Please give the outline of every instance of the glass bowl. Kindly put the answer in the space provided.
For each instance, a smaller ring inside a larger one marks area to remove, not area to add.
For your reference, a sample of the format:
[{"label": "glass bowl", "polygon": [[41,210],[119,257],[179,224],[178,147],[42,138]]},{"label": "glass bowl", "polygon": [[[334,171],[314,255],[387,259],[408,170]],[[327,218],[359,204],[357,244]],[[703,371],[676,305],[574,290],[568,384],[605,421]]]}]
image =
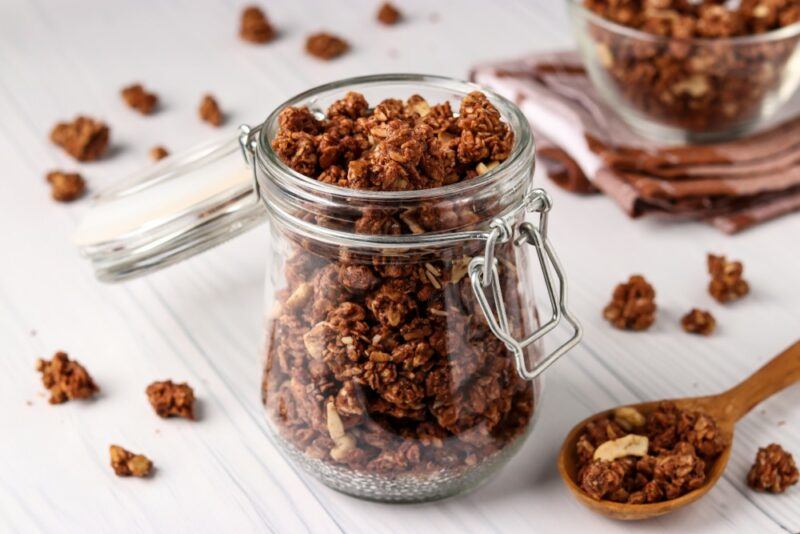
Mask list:
[{"label": "glass bowl", "polygon": [[705,142],[736,137],[760,127],[790,99],[800,84],[800,23],[762,34],[725,38],[680,38],[659,36],[612,22],[583,7],[581,0],[568,0],[570,15],[585,67],[598,93],[635,130],[649,137],[670,142]]}]

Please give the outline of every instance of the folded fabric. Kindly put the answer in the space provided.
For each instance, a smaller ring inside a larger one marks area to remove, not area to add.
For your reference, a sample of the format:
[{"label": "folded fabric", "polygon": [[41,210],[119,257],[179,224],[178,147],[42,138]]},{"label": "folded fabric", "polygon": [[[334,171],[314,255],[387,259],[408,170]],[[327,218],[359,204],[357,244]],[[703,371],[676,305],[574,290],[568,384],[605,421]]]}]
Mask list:
[{"label": "folded fabric", "polygon": [[676,219],[704,219],[727,233],[734,233],[779,216],[800,210],[800,117],[764,131],[732,141],[715,144],[672,146],[641,137],[604,103],[594,89],[576,53],[562,52],[537,55],[518,60],[480,66],[473,70],[471,77],[476,82],[491,87],[518,104],[533,126],[537,140],[538,161],[545,165],[550,176],[561,187],[577,193],[602,192],[613,199],[632,217],[655,215]]}]

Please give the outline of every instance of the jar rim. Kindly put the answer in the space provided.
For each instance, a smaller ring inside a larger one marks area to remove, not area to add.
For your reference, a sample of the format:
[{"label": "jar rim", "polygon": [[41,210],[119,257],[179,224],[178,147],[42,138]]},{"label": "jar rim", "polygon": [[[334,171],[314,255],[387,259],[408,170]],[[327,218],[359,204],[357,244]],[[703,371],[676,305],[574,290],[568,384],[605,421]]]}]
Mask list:
[{"label": "jar rim", "polygon": [[[314,87],[287,100],[275,108],[262,124],[257,137],[257,162],[264,174],[292,193],[311,199],[345,199],[353,201],[390,202],[413,202],[438,199],[465,194],[488,186],[499,180],[508,169],[519,165],[531,149],[531,161],[535,161],[535,142],[526,117],[515,104],[503,96],[488,88],[475,83],[445,76],[407,73],[390,73],[346,78]],[[502,115],[510,120],[515,137],[513,150],[507,159],[480,176],[439,187],[405,191],[381,191],[353,189],[325,183],[297,172],[285,164],[272,148],[269,136],[271,131],[275,131],[280,112],[288,106],[306,105],[317,96],[330,92],[343,90],[356,91],[360,89],[388,83],[398,83],[418,87],[427,87],[449,90],[456,94],[465,95],[472,91],[482,91],[498,109]]]}]

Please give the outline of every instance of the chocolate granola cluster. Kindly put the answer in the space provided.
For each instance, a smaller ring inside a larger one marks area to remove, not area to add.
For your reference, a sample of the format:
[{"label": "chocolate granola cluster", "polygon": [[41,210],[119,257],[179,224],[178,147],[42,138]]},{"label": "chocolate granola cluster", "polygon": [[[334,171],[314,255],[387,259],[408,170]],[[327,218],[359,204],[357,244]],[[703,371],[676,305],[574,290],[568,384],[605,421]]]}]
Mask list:
[{"label": "chocolate granola cluster", "polygon": [[[646,416],[631,408],[618,409],[611,417],[605,417],[589,422],[575,445],[579,468],[578,479],[580,487],[593,498],[633,504],[642,504],[674,499],[703,485],[706,479],[706,468],[725,448],[726,442],[711,417],[703,413],[678,409],[672,402],[660,402],[656,410]],[[616,444],[633,439],[639,440],[641,447],[637,450]]]},{"label": "chocolate granola cluster", "polygon": [[596,44],[597,58],[611,81],[625,100],[645,115],[666,124],[699,132],[719,130],[756,116],[766,95],[780,83],[784,67],[796,47],[797,36],[767,42],[739,43],[724,41],[714,44],[709,40],[761,34],[800,22],[800,0],[744,0],[740,2],[671,0],[584,0],[585,7],[610,21],[668,39],[660,40],[633,37],[590,23],[589,31]]},{"label": "chocolate granola cluster", "polygon": [[628,282],[618,284],[613,291],[610,303],[604,308],[603,315],[612,325],[619,329],[639,331],[646,330],[654,323],[657,307],[655,301],[655,291],[650,283],[642,275],[631,275]]},{"label": "chocolate granola cluster", "polygon": [[792,455],[777,444],[773,443],[758,451],[753,465],[747,474],[747,484],[755,490],[775,493],[783,493],[790,486],[798,483],[800,475]]},{"label": "chocolate granola cluster", "polygon": [[[473,467],[524,434],[533,411],[533,387],[517,376],[513,357],[490,331],[472,293],[466,268],[474,251],[464,243],[425,253],[360,252],[341,248],[321,250],[299,237],[284,267],[286,286],[277,293],[277,306],[268,321],[267,360],[264,381],[264,401],[273,422],[289,445],[309,457],[371,474],[418,475]],[[289,167],[310,177],[343,187],[381,191],[414,190],[441,186],[478,176],[509,156],[514,135],[485,96],[476,92],[464,97],[457,117],[447,103],[432,106],[416,95],[406,101],[387,99],[371,109],[362,95],[352,92],[330,106],[323,120],[306,108],[283,109],[273,148]],[[420,206],[411,210],[366,208],[349,220],[316,214],[314,222],[357,233],[409,234],[485,223],[496,199],[467,206]],[[511,325],[519,334],[527,325],[515,282],[502,287]],[[497,254],[502,279],[512,280],[516,262],[510,247],[499,247]]]},{"label": "chocolate granola cluster", "polygon": [[41,373],[43,385],[49,390],[50,394],[49,402],[54,405],[77,399],[88,399],[99,393],[99,388],[87,370],[77,360],[71,360],[65,352],[59,351],[54,354],[51,360],[37,359],[36,364],[36,370]]},{"label": "chocolate granola cluster", "polygon": [[728,260],[725,256],[719,256],[709,253],[707,256],[707,263],[708,271],[711,277],[708,288],[709,293],[720,303],[724,303],[740,299],[749,293],[749,284],[743,277],[744,266],[741,261]]}]

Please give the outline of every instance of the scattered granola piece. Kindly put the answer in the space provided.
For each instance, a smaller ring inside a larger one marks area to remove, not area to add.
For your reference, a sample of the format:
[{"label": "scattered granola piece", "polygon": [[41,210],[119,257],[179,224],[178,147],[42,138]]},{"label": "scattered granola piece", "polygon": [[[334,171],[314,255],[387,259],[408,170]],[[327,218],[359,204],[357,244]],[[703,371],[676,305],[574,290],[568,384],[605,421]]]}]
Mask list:
[{"label": "scattered granola piece", "polygon": [[759,449],[754,463],[747,476],[747,482],[750,487],[759,491],[764,491],[774,493],[782,493],[790,486],[798,483],[799,473],[792,455],[786,451],[779,445],[774,443]]},{"label": "scattered granola piece", "polygon": [[149,152],[150,158],[154,161],[158,161],[168,156],[169,154],[168,150],[164,147],[160,145],[151,148]]},{"label": "scattered granola piece", "polygon": [[75,399],[89,399],[100,390],[87,371],[79,362],[69,359],[67,353],[58,350],[50,361],[40,359],[36,360],[36,370],[42,374],[42,383],[50,392],[49,403],[54,404],[59,404]]},{"label": "scattered granola piece", "polygon": [[640,331],[650,327],[655,320],[656,307],[655,300],[655,291],[642,275],[634,275],[629,278],[628,282],[617,285],[613,293],[611,302],[605,307],[603,315],[615,328]]},{"label": "scattered granola piece", "polygon": [[386,2],[381,5],[377,14],[377,18],[380,23],[387,25],[393,25],[399,22],[402,16],[399,10],[395,6],[388,2]]},{"label": "scattered granola piece", "polygon": [[260,44],[269,42],[275,38],[276,34],[263,10],[257,6],[252,5],[245,8],[242,13],[239,35],[244,40],[252,43],[256,43]]},{"label": "scattered granola piece", "polygon": [[170,380],[153,382],[146,389],[146,393],[149,401],[155,411],[160,417],[165,418],[173,416],[183,417],[194,421],[194,395],[193,390],[187,383],[175,384]]},{"label": "scattered granola piece", "polygon": [[717,256],[709,253],[707,257],[708,270],[712,279],[709,284],[708,288],[709,292],[718,302],[723,303],[739,299],[749,293],[749,285],[743,278],[743,264],[739,261],[728,261],[725,256]]},{"label": "scattered granola piece", "polygon": [[681,324],[684,330],[689,333],[693,333],[708,336],[712,334],[716,327],[716,323],[715,319],[710,312],[694,308],[681,318]]},{"label": "scattered granola piece", "polygon": [[106,150],[109,140],[109,129],[107,125],[101,122],[85,116],[79,116],[69,123],[61,122],[56,124],[50,134],[51,141],[59,146],[76,159],[80,161],[91,161],[99,159]]},{"label": "scattered granola piece", "polygon": [[129,107],[138,111],[142,114],[147,115],[151,114],[155,109],[158,102],[158,98],[156,94],[147,92],[142,85],[137,83],[129,86],[122,89],[121,95]]},{"label": "scattered granola piece", "polygon": [[48,173],[46,179],[51,185],[51,195],[54,200],[61,202],[70,202],[82,196],[85,191],[86,187],[85,181],[79,173],[69,173],[57,170]]},{"label": "scattered granola piece", "polygon": [[132,476],[139,477],[146,477],[151,474],[153,466],[152,462],[145,456],[140,454],[135,454],[127,450],[120,446],[112,444],[109,448],[111,463],[112,468],[117,476],[124,477]]},{"label": "scattered granola piece", "polygon": [[324,32],[309,35],[306,42],[306,51],[311,55],[324,60],[330,60],[342,55],[349,50],[349,45],[346,41],[335,35]]},{"label": "scattered granola piece", "polygon": [[216,127],[220,126],[223,123],[224,117],[215,98],[209,94],[205,94],[198,109],[199,116],[202,120]]}]

